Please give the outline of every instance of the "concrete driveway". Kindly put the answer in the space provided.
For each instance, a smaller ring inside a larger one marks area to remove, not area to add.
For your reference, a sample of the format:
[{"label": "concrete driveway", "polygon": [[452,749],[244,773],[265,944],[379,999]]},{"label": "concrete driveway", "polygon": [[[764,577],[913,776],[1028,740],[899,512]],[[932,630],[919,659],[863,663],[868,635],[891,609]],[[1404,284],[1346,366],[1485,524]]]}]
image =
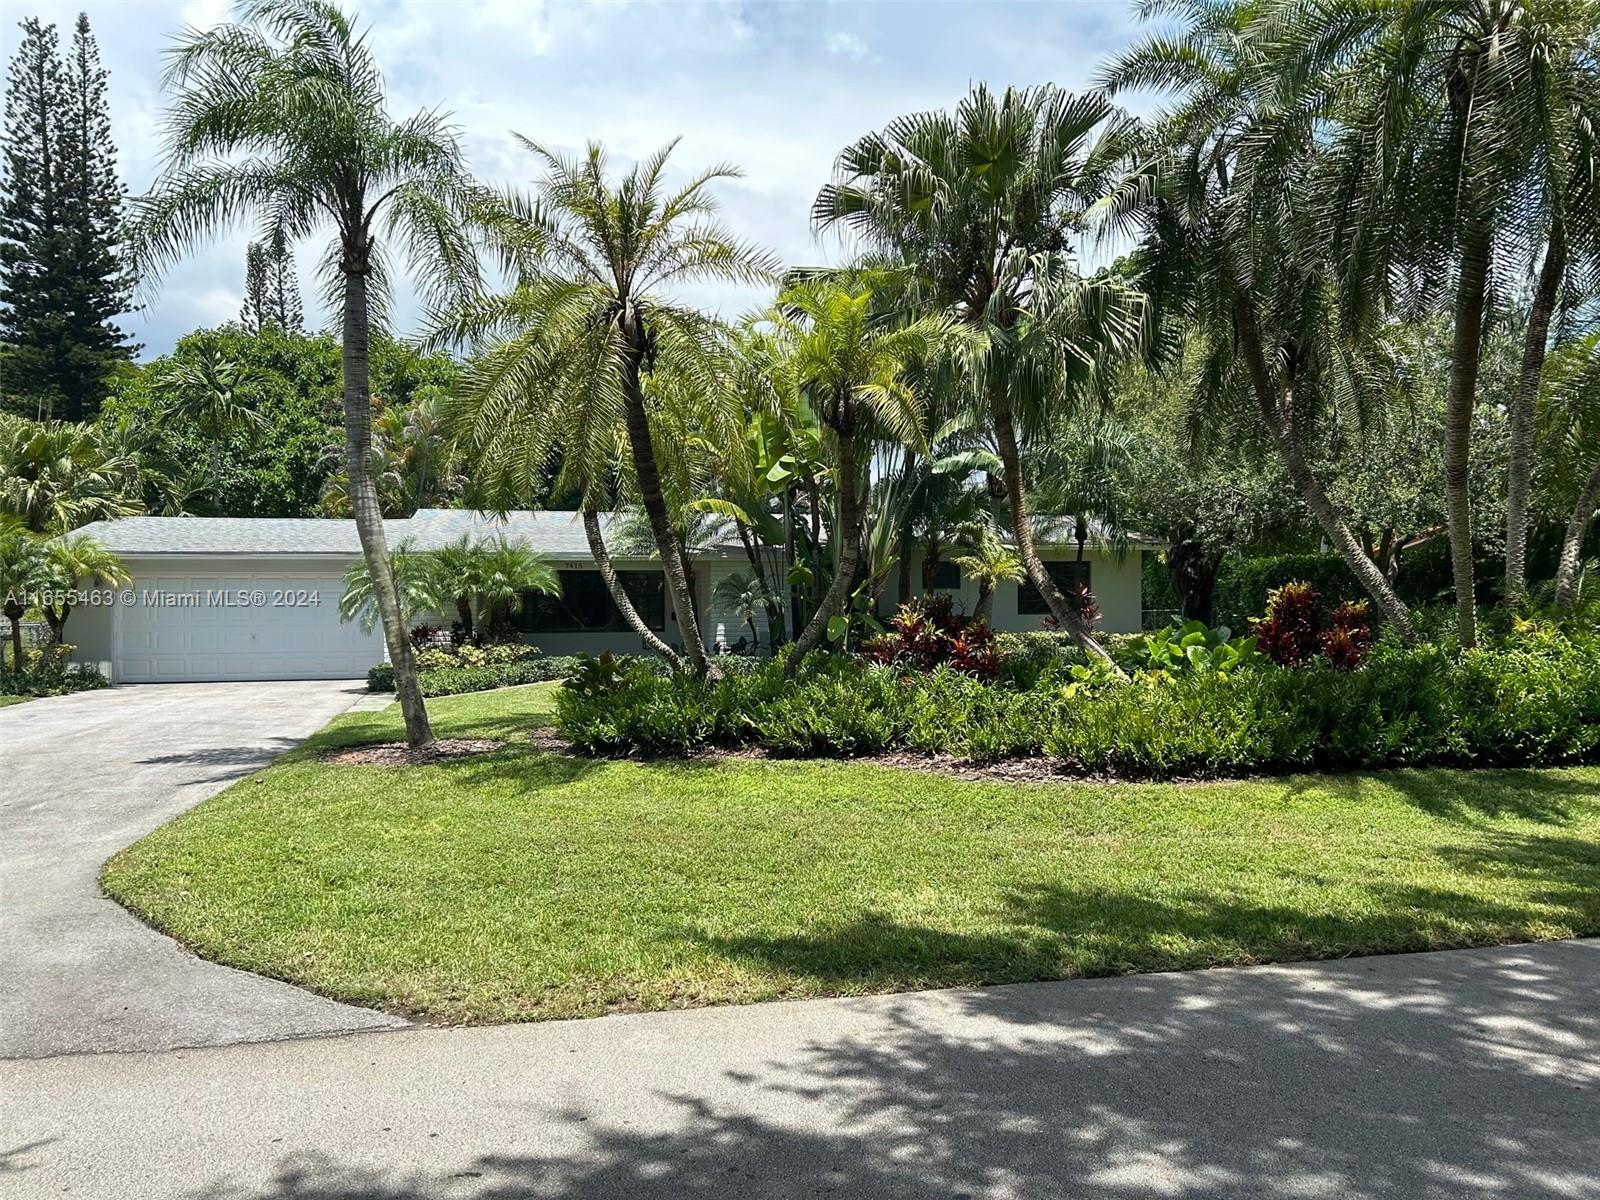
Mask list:
[{"label": "concrete driveway", "polygon": [[315,681],[134,686],[35,700],[0,711],[0,1057],[35,1057],[87,1051],[146,1050],[243,1042],[393,1026],[404,1021],[332,1002],[287,985],[205,962],[145,926],[100,892],[98,874],[107,857],[228,784],[259,769],[350,706],[360,693],[356,683]]},{"label": "concrete driveway", "polygon": [[141,1055],[84,1056],[0,1064],[0,1094],[27,1098],[5,1114],[0,1173],[10,1200],[83,1195],[131,1200],[669,1200],[858,1200],[1596,1200],[1600,1186],[1600,941],[1494,949],[603,1018],[523,1027],[440,1029]]}]

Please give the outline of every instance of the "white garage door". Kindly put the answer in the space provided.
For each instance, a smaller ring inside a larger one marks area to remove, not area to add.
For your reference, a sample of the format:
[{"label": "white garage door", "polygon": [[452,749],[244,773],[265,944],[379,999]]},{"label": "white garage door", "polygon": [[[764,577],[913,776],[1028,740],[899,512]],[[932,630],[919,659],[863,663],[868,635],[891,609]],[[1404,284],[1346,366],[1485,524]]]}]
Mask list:
[{"label": "white garage door", "polygon": [[116,679],[123,683],[338,678],[360,678],[383,657],[381,635],[363,633],[358,623],[341,624],[337,613],[343,578],[337,573],[209,574],[143,571],[133,586],[133,603],[120,604],[116,612]]}]

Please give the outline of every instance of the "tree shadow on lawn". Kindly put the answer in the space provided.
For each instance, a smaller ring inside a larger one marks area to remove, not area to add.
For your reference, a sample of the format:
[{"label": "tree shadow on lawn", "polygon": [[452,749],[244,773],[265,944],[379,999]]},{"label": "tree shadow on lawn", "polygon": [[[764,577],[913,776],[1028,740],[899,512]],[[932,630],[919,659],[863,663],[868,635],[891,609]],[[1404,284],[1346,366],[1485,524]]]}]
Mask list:
[{"label": "tree shadow on lawn", "polygon": [[[350,715],[304,742],[303,752],[314,755],[374,743],[404,741],[404,728],[381,713],[362,713]],[[475,738],[511,742],[526,741],[531,734],[548,726],[550,720],[541,714],[501,713],[466,719],[453,718],[435,722],[434,733],[439,738]]]},{"label": "tree shadow on lawn", "polygon": [[[266,1188],[219,1185],[196,1194],[208,1200],[509,1200],[533,1197],[621,1200],[643,1197],[842,1198],[1018,1197],[1028,1200],[1105,1200],[1173,1196],[1211,1200],[1380,1197],[1409,1200],[1515,1196],[1525,1200],[1600,1195],[1600,1123],[1593,1120],[1600,1077],[1600,1025],[1591,1004],[1600,982],[1600,946],[1573,945],[1439,958],[1354,960],[1310,970],[1217,971],[986,990],[787,1009],[766,1032],[691,1025],[707,1041],[704,1067],[661,1065],[657,1083],[636,1089],[620,1077],[599,1088],[580,1083],[591,1071],[578,1049],[543,1056],[529,1029],[527,1100],[480,1099],[495,1132],[424,1143],[431,1168],[403,1173],[382,1169],[379,1150],[284,1155]],[[592,1046],[619,1044],[595,1021]]]},{"label": "tree shadow on lawn", "polygon": [[1365,888],[1368,906],[1348,913],[1312,911],[1284,904],[1264,904],[1199,889],[1165,889],[1154,895],[1047,883],[1011,891],[992,915],[1001,930],[974,934],[899,922],[876,912],[830,928],[789,935],[718,936],[690,930],[684,936],[728,958],[787,976],[816,981],[832,991],[998,983],[1272,961],[1288,961],[1465,946],[1528,939],[1557,924],[1582,934],[1600,933],[1600,846],[1572,838],[1505,835],[1488,847],[1445,847],[1437,853],[1455,869],[1475,876],[1546,884],[1530,897],[1543,911],[1457,889],[1377,884]]},{"label": "tree shadow on lawn", "polygon": [[1350,774],[1309,774],[1293,776],[1285,794],[1294,797],[1320,790],[1354,802],[1363,799],[1363,791],[1375,784],[1392,787],[1406,802],[1432,816],[1454,822],[1477,823],[1483,820],[1512,817],[1560,825],[1572,820],[1574,803],[1600,800],[1600,781],[1583,779],[1569,770],[1520,768],[1431,768],[1394,769]]}]

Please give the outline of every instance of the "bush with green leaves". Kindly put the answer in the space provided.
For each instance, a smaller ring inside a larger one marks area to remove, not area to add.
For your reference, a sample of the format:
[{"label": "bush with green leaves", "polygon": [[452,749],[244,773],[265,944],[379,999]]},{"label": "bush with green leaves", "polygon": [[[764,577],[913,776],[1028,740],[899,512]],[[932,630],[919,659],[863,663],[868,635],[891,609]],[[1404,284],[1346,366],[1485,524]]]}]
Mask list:
[{"label": "bush with green leaves", "polygon": [[[436,656],[434,649],[418,653],[419,682],[425,696],[444,696],[549,681],[566,677],[577,660],[564,656],[543,656],[534,647],[492,646],[483,648],[465,647]],[[371,692],[393,692],[395,688],[392,664],[382,663],[368,669],[367,686]],[[473,651],[470,657],[460,651]]]},{"label": "bush with green leaves", "polygon": [[421,671],[503,665],[526,662],[543,657],[543,652],[537,647],[523,643],[507,642],[480,646],[469,643],[452,646],[432,646],[417,651],[415,657],[417,669]]},{"label": "bush with green leaves", "polygon": [[1127,678],[1083,662],[1049,664],[1023,687],[1006,678],[989,684],[944,666],[923,674],[834,654],[813,654],[788,678],[781,659],[723,679],[695,680],[627,667],[617,670],[602,693],[565,688],[557,697],[558,728],[578,747],[592,753],[684,754],[715,747],[758,747],[779,755],[846,756],[897,750],[946,754],[982,761],[1046,755],[1071,771],[1154,778],[1429,764],[1538,765],[1600,760],[1600,634],[1527,621],[1481,649],[1458,655],[1443,647],[1380,643],[1360,670],[1339,670],[1321,658],[1293,670],[1261,663],[1249,669],[1137,671]]},{"label": "bush with green leaves", "polygon": [[1126,670],[1166,674],[1193,672],[1227,674],[1256,665],[1261,659],[1255,636],[1234,638],[1229,626],[1211,628],[1198,620],[1190,620],[1148,633],[1137,635],[1118,644],[1113,651],[1115,662]]},{"label": "bush with green leaves", "polygon": [[1366,594],[1340,556],[1315,554],[1284,554],[1267,556],[1227,558],[1219,567],[1213,595],[1213,613],[1216,623],[1246,630],[1250,618],[1265,615],[1271,593],[1295,580],[1310,583],[1329,604],[1365,598]]},{"label": "bush with green leaves", "polygon": [[53,643],[28,651],[24,661],[24,670],[19,673],[8,666],[0,666],[0,695],[50,696],[109,687],[109,681],[99,669],[91,665],[72,662],[75,646],[64,643]]}]

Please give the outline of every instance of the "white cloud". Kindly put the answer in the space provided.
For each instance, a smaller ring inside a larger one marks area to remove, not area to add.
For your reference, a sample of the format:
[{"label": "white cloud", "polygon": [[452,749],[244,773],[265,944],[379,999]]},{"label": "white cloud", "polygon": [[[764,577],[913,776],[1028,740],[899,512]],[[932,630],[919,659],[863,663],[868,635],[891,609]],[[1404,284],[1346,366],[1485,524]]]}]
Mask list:
[{"label": "white cloud", "polygon": [[824,42],[825,48],[829,54],[848,58],[859,62],[868,59],[870,52],[869,47],[859,36],[847,31],[835,31],[827,35]]}]

